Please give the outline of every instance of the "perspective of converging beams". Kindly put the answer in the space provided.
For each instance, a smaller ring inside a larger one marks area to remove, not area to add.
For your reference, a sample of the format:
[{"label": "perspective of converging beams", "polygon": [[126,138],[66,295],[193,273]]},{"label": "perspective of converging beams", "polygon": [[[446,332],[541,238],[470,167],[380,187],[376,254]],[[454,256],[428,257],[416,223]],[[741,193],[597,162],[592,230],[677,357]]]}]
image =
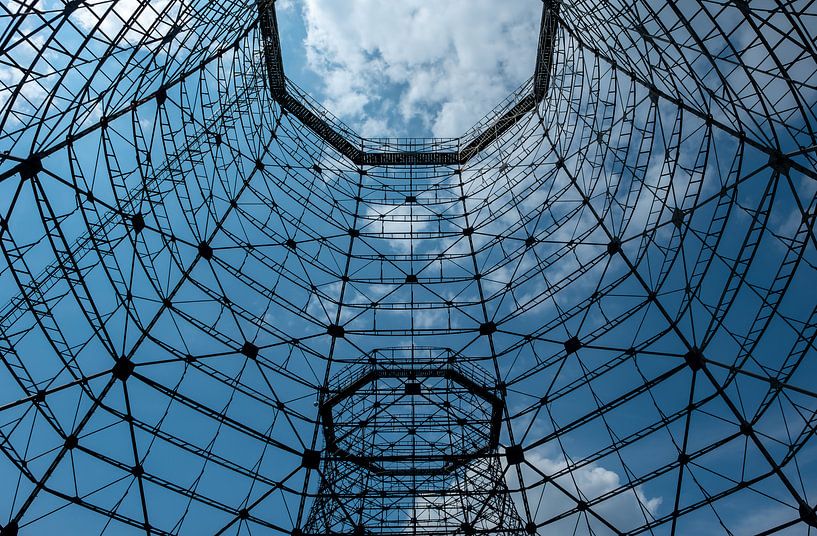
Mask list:
[{"label": "perspective of converging beams", "polygon": [[0,536],[77,535],[507,536],[518,535],[817,535],[817,4],[808,0],[510,0],[5,0],[0,7]]}]

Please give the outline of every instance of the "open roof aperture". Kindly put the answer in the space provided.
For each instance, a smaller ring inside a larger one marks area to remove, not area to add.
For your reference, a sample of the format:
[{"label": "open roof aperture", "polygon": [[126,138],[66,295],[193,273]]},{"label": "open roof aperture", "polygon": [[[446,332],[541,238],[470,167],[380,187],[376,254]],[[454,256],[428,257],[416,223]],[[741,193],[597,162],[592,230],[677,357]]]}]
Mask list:
[{"label": "open roof aperture", "polygon": [[[482,121],[462,136],[453,138],[407,138],[403,141],[380,138],[361,137],[289,79],[284,61],[285,54],[282,45],[282,33],[275,2],[260,2],[258,6],[260,14],[263,39],[263,52],[269,85],[273,96],[287,111],[292,113],[307,126],[354,162],[361,165],[426,164],[454,165],[464,163],[497,138],[537,105],[545,96],[549,82],[558,16],[558,4],[543,2],[539,18],[538,43],[534,60],[531,64],[531,78],[508,97],[490,114],[491,119]],[[419,9],[412,12],[414,17],[428,17],[428,9]],[[377,57],[367,59],[377,64]]]},{"label": "open roof aperture", "polygon": [[365,137],[458,137],[530,77],[535,58],[542,3],[535,0],[516,1],[500,6],[487,0],[449,0],[442,2],[427,0],[392,1],[378,0],[296,0],[276,3],[286,68],[289,78],[316,98],[329,110]]}]

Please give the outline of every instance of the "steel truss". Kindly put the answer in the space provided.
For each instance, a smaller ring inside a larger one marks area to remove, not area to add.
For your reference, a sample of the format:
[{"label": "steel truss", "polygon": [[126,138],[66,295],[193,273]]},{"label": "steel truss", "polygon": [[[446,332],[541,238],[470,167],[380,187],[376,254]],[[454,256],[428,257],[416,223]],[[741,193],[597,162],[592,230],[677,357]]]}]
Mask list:
[{"label": "steel truss", "polygon": [[0,318],[0,534],[568,534],[813,534],[817,528],[815,505],[817,278],[817,117],[817,8],[809,2],[679,1],[545,2],[533,78],[460,139],[361,139],[284,76],[273,3],[201,0],[65,2],[11,0],[0,7],[0,286],[5,302]]}]

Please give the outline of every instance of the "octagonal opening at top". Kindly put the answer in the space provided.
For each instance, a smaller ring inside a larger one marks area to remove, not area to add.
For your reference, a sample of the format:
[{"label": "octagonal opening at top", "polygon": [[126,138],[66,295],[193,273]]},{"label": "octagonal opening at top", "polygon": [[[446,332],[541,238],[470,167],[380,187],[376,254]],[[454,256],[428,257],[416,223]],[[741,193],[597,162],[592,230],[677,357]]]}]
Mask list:
[{"label": "octagonal opening at top", "polygon": [[277,0],[275,4],[283,65],[287,78],[331,113],[363,137],[455,138],[461,135],[532,77],[537,61],[543,9],[541,0],[522,0],[501,4],[486,0]]},{"label": "octagonal opening at top", "polygon": [[397,476],[422,474],[429,475],[447,473],[479,456],[491,453],[498,444],[503,404],[489,375],[474,363],[459,363],[452,350],[429,347],[396,347],[376,350],[369,355],[367,364],[352,364],[335,375],[320,408],[327,450],[337,458],[355,463],[376,474]]}]

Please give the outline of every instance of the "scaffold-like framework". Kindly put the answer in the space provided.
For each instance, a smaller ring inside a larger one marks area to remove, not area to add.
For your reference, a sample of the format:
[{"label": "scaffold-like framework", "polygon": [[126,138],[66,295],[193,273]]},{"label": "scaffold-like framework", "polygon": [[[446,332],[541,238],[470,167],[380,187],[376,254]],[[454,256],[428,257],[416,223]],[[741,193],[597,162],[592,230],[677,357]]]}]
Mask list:
[{"label": "scaffold-like framework", "polygon": [[459,139],[362,138],[285,76],[274,0],[7,0],[0,13],[0,536],[51,534],[514,535],[817,534],[817,234],[817,4],[804,0],[543,1],[537,56],[529,80]]}]

